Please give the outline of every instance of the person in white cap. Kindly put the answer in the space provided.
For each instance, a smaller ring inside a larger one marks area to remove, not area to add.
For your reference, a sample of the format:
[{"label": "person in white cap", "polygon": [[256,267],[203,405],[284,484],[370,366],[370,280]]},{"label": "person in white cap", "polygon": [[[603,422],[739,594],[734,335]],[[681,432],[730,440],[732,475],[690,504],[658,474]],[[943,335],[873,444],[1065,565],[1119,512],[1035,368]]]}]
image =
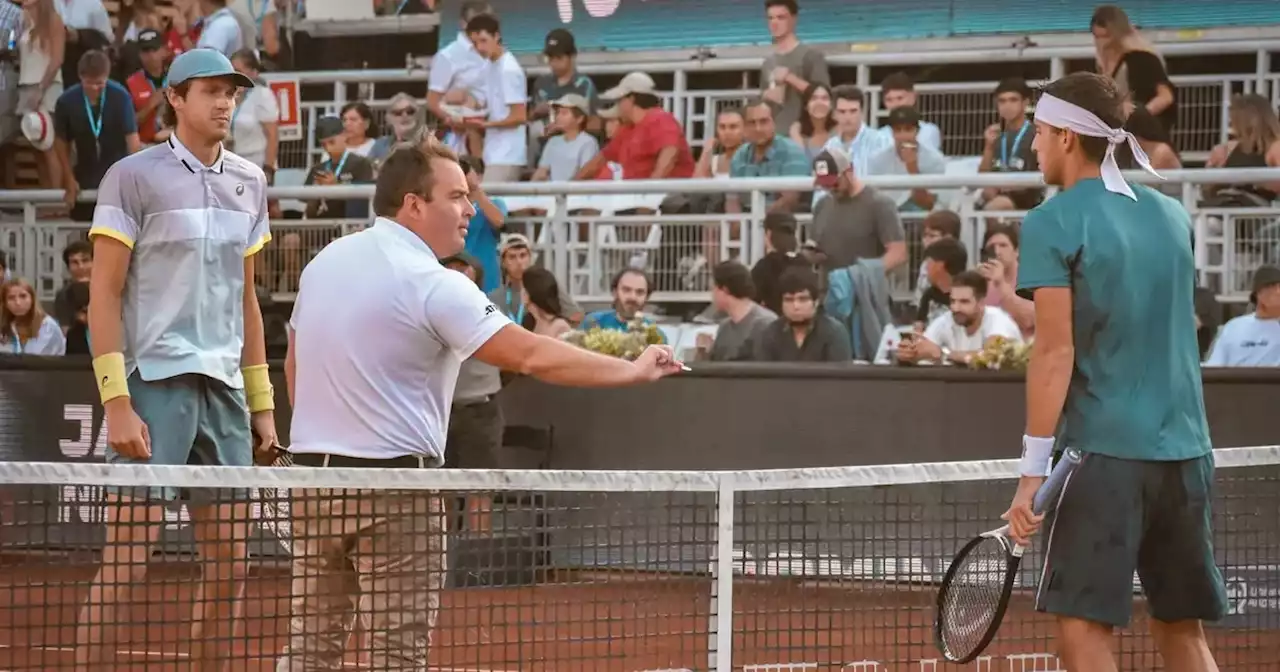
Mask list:
[{"label": "person in white cap", "polygon": [[1179,202],[1145,186],[1128,184],[1116,162],[1117,151],[1130,152],[1137,166],[1154,173],[1135,138],[1124,129],[1124,95],[1111,79],[1090,73],[1076,73],[1048,84],[1036,105],[1034,148],[1046,183],[1062,191],[1029,213],[1023,222],[1018,275],[1018,294],[1034,300],[1036,333],[1027,380],[1027,418],[1018,488],[1007,516],[1014,541],[1025,544],[1042,523],[1030,506],[1057,450],[1074,447],[1085,454],[1059,498],[1046,534],[1045,562],[1035,607],[1058,618],[1061,657],[1067,670],[1117,671],[1111,650],[1112,629],[1128,626],[1134,601],[1132,579],[1136,569],[1146,595],[1152,635],[1165,661],[1177,661],[1182,672],[1217,671],[1201,623],[1220,619],[1228,607],[1222,574],[1215,564],[1211,523],[1213,456],[1204,408],[1194,305],[1195,272],[1191,218]]},{"label": "person in white cap", "polygon": [[682,126],[671,113],[664,110],[653,79],[644,72],[634,72],[625,76],[618,85],[600,95],[603,101],[615,101],[620,120],[631,128],[628,133],[618,135],[577,174],[574,179],[593,179],[609,162],[621,165],[622,179],[663,179],[692,177],[695,164]]},{"label": "person in white cap", "polygon": [[[239,87],[253,87],[255,82],[235,71],[227,57],[212,49],[194,49],[174,59],[169,72],[165,121],[175,131],[167,141],[118,160],[102,179],[90,234],[94,247],[89,314],[93,367],[108,425],[107,462],[162,465],[252,466],[255,433],[263,453],[275,444],[274,399],[268,373],[262,317],[254,289],[254,256],[270,240],[265,176],[261,168],[223,149]],[[201,563],[191,632],[190,664],[205,672],[226,669],[231,660],[244,585],[249,525],[248,490],[187,491]],[[116,652],[116,626],[126,621],[115,610],[130,600],[133,584],[140,580],[164,522],[164,508],[180,497],[176,487],[107,488],[107,546],[77,624],[77,669],[101,669]]]}]

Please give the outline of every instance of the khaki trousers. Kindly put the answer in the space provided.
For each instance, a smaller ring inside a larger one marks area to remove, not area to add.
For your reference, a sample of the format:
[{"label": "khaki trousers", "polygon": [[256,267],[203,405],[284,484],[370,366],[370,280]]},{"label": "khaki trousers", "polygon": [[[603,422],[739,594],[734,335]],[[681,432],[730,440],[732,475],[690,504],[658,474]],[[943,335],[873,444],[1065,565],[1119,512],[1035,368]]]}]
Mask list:
[{"label": "khaki trousers", "polygon": [[307,672],[342,669],[343,657],[357,614],[366,626],[368,650],[360,656],[374,670],[427,670],[430,639],[439,608],[439,595],[445,579],[445,521],[442,501],[437,493],[424,491],[329,489],[308,489],[295,494],[292,506],[293,553],[290,640],[277,665],[277,672]]}]

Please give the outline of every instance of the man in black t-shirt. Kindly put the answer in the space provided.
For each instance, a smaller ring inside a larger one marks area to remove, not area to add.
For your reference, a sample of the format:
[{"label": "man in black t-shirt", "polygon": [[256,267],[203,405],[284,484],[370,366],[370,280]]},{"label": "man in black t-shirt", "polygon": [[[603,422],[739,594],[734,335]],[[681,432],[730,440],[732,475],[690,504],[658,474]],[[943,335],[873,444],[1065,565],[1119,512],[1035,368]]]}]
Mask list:
[{"label": "man in black t-shirt", "polygon": [[757,302],[776,314],[781,314],[782,295],[778,285],[779,279],[789,268],[813,268],[813,262],[804,253],[799,251],[796,232],[797,224],[795,217],[789,213],[770,213],[765,218],[764,222],[766,254],[751,268],[752,282],[756,290]]},{"label": "man in black t-shirt", "polygon": [[[1026,114],[1032,91],[1021,77],[1003,79],[996,88],[994,95],[1000,122],[989,127],[985,133],[985,146],[979,168],[979,172],[1037,172],[1039,168],[1037,156],[1031,147],[1036,134],[1034,123]],[[1043,198],[1043,190],[1037,188],[1021,189],[988,188],[983,190],[979,206],[985,210],[1029,210],[1039,204]]]},{"label": "man in black t-shirt", "polygon": [[950,310],[950,292],[954,277],[963,272],[967,266],[967,252],[963,244],[953,238],[943,238],[933,243],[924,250],[925,272],[930,286],[923,294],[919,303],[914,323],[917,333],[923,333],[924,329],[936,317]]}]

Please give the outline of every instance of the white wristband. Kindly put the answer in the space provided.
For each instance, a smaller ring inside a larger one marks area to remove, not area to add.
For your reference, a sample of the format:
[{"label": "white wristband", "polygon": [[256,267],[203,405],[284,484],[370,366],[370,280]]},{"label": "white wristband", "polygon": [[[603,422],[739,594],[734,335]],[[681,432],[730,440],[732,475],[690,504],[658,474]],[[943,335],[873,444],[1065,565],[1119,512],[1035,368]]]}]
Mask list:
[{"label": "white wristband", "polygon": [[1055,443],[1054,437],[1035,437],[1024,434],[1023,441],[1023,450],[1019,466],[1019,472],[1021,476],[1036,477],[1044,477],[1048,475],[1051,460]]}]

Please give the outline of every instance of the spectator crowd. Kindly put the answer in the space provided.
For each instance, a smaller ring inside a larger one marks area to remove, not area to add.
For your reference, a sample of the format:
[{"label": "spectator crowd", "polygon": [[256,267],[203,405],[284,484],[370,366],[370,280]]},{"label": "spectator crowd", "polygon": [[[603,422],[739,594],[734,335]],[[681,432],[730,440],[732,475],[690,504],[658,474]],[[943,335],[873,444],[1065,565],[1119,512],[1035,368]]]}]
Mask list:
[{"label": "spectator crowd", "polygon": [[[547,334],[574,327],[626,329],[644,314],[653,287],[647,269],[627,267],[608,272],[614,306],[586,314],[551,274],[535,266],[530,239],[508,230],[509,205],[486,191],[495,182],[770,177],[810,177],[811,189],[764,194],[766,254],[750,268],[722,256],[721,235],[742,240],[741,224],[731,217],[750,209],[747,193],[668,194],[662,213],[725,213],[731,226],[699,226],[697,267],[706,268],[718,331],[699,338],[698,352],[713,360],[840,361],[964,364],[996,336],[1018,343],[1035,337],[1034,310],[1016,292],[1019,230],[1007,213],[1035,208],[1046,195],[1039,188],[987,189],[976,195],[976,207],[990,213],[976,259],[960,241],[960,219],[932,189],[879,190],[864,183],[865,176],[941,175],[949,169],[942,130],[920,106],[914,80],[902,71],[881,80],[881,100],[888,116],[878,128],[866,119],[868,96],[854,84],[834,82],[822,51],[797,39],[800,4],[795,0],[764,0],[762,9],[773,46],[759,73],[760,91],[741,106],[718,109],[697,157],[649,72],[633,71],[602,92],[577,66],[578,50],[573,32],[560,27],[546,34],[543,55],[550,71],[531,82],[504,42],[502,19],[485,0],[462,1],[457,38],[433,56],[425,101],[400,93],[390,100],[382,129],[368,103],[352,102],[312,126],[322,152],[306,173],[306,185],[371,184],[393,144],[435,137],[461,154],[477,210],[460,264],[513,320]],[[79,192],[95,188],[114,161],[166,139],[172,128],[165,105],[166,65],[181,51],[205,47],[226,54],[238,71],[258,81],[287,47],[280,28],[289,0],[175,0],[173,12],[160,13],[153,0],[126,1],[114,27],[100,0],[5,0],[0,3],[0,33],[16,35],[0,66],[0,142],[23,141],[40,152],[41,185],[66,190],[66,214],[78,222],[92,219],[92,204],[78,202]],[[1091,21],[1098,67],[1131,94],[1129,125],[1158,170],[1182,166],[1171,136],[1179,99],[1162,60],[1118,7],[1101,6]],[[1030,86],[1021,78],[1007,78],[992,89],[989,104],[997,122],[985,130],[979,172],[1037,172]],[[6,285],[3,337],[24,348],[71,351],[80,290],[59,292],[56,315],[44,316],[28,286],[16,280]],[[1280,121],[1267,98],[1250,94],[1237,97],[1229,108],[1234,137],[1212,152],[1211,167],[1280,167]],[[231,122],[227,146],[274,176],[278,167],[280,109],[267,86],[244,90]],[[279,234],[258,275],[267,290],[290,292],[314,245],[295,230]],[[1239,352],[1280,348],[1280,339],[1264,336],[1271,285],[1257,286],[1261,328],[1235,326],[1222,332],[1262,345],[1213,350],[1211,362],[1230,363]],[[1275,201],[1280,184],[1243,184],[1205,190],[1205,203],[1226,207],[1263,206]],[[888,277],[908,265],[908,239],[919,240],[924,252],[916,276],[914,307],[895,306],[888,295]],[[367,201],[323,198],[306,202],[303,217],[316,220],[369,219]],[[65,260],[75,288],[82,267],[92,250],[69,248]],[[413,0],[410,11],[433,11],[435,3]],[[327,240],[342,234],[342,227],[324,225]]]}]

